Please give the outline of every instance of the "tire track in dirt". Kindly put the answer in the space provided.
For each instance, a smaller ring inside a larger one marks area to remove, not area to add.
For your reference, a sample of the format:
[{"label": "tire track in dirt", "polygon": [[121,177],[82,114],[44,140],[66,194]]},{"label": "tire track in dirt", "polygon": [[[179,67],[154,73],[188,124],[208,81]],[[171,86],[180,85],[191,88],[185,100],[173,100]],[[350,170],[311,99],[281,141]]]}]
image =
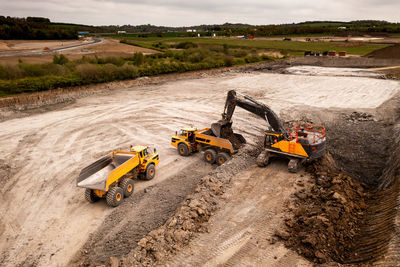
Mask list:
[{"label": "tire track in dirt", "polygon": [[277,204],[285,201],[295,189],[294,185],[295,181],[306,179],[305,174],[292,174],[287,172],[287,162],[283,160],[276,160],[266,169],[254,166],[235,175],[232,186],[225,194],[224,200],[219,204],[221,208],[210,220],[210,232],[202,234],[195,239],[190,245],[179,252],[172,260],[167,262],[166,266],[242,266],[243,264],[255,266],[289,266],[295,264],[306,266],[310,265],[294,253],[281,245],[275,246],[269,241],[273,239],[275,229],[279,227],[283,211],[282,205]]}]

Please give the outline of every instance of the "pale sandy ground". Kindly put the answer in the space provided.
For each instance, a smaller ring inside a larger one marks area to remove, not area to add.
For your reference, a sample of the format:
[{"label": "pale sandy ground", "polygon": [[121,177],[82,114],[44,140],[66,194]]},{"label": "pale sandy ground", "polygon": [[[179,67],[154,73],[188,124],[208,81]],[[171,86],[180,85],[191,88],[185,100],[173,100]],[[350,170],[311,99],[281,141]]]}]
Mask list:
[{"label": "pale sandy ground", "polygon": [[[130,144],[154,144],[162,157],[156,178],[149,182],[138,184],[136,190],[142,190],[146,187],[167,179],[191,162],[202,160],[200,155],[181,159],[169,142],[171,135],[182,126],[208,127],[211,123],[220,118],[227,90],[236,89],[270,105],[277,112],[287,112],[296,107],[371,108],[377,107],[400,90],[400,83],[381,79],[348,77],[313,76],[260,73],[231,73],[210,77],[173,81],[160,84],[114,89],[108,93],[84,98],[67,107],[54,111],[2,122],[0,126],[0,140],[2,169],[7,170],[6,165],[10,165],[13,170],[5,172],[3,185],[0,190],[0,235],[0,260],[4,266],[15,266],[27,260],[34,261],[40,266],[64,266],[86,240],[88,235],[96,229],[111,210],[103,201],[92,206],[83,199],[83,189],[75,188],[75,179],[81,169],[109,151],[119,148],[128,148]],[[266,128],[265,124],[242,110],[237,110],[233,130],[243,133],[250,143]],[[279,203],[283,203],[290,191],[279,194],[271,188],[273,195],[255,202],[251,198],[251,188],[249,188],[248,201],[276,212],[280,211]],[[286,167],[283,163],[270,170],[273,184],[288,188],[278,181],[288,178],[290,183],[298,178],[287,173]],[[247,225],[243,224],[234,229],[259,229],[261,224]],[[288,251],[279,250],[270,255],[280,257]],[[245,177],[257,176],[257,170],[250,171]],[[240,207],[227,206],[240,213]],[[262,186],[266,186],[264,181],[254,180]],[[232,214],[231,220],[238,220],[238,215]],[[250,218],[256,213],[250,212],[245,218]],[[232,249],[242,249],[234,245]]]},{"label": "pale sandy ground", "polygon": [[6,40],[0,40],[0,51],[4,49],[5,50],[35,50],[39,49],[42,50],[46,47],[52,49],[61,47],[74,45],[83,43],[86,41],[76,40],[63,40],[59,41],[55,40]]},{"label": "pale sandy ground", "polygon": [[[287,72],[291,74],[309,75],[326,76],[339,76],[362,77],[379,77],[385,74],[378,70],[384,70],[389,68],[366,69],[348,68],[332,68],[328,67],[308,66],[296,66],[287,68]],[[392,68],[394,67],[389,67]]]}]

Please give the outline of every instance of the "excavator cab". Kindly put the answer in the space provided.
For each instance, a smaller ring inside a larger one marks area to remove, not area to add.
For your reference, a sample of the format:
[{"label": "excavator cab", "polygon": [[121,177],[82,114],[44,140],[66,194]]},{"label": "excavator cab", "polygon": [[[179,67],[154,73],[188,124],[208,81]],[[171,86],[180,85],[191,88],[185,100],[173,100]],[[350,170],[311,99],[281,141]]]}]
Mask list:
[{"label": "excavator cab", "polygon": [[267,132],[265,135],[264,143],[264,147],[269,147],[269,148],[273,145],[284,139],[283,134],[275,133],[271,132]]}]

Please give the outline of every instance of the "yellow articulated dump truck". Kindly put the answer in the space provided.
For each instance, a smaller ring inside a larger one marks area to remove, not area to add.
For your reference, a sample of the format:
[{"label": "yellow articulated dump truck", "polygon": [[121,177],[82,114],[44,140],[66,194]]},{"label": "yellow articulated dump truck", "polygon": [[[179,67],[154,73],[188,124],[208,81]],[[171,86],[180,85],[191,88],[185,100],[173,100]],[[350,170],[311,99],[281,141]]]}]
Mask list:
[{"label": "yellow articulated dump truck", "polygon": [[148,146],[131,146],[131,151],[114,151],[83,169],[80,173],[77,179],[77,186],[85,189],[85,196],[86,200],[92,203],[102,198],[106,198],[107,204],[114,207],[118,206],[122,201],[124,197],[128,197],[134,192],[134,185],[133,180],[137,178],[146,180],[150,180],[154,178],[156,171],[155,167],[159,164],[159,155],[156,151],[150,152]]},{"label": "yellow articulated dump truck", "polygon": [[198,130],[194,128],[185,128],[176,133],[171,139],[171,145],[177,148],[178,152],[181,156],[188,156],[195,152],[204,151],[204,160],[211,164],[216,163],[220,166],[229,159],[231,155],[235,154],[240,146],[246,140],[239,134],[233,134],[227,138],[220,138],[215,136],[210,128],[206,128]]}]

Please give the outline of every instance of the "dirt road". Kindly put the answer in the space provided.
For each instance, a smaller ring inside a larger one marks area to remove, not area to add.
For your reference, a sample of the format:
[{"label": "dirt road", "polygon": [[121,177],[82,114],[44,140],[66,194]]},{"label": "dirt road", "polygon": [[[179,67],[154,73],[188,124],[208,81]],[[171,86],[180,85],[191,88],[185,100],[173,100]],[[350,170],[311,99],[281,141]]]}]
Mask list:
[{"label": "dirt road", "polygon": [[[85,242],[90,234],[94,232],[114,210],[102,202],[93,205],[84,201],[83,190],[75,187],[75,179],[81,169],[109,151],[119,148],[128,148],[130,144],[154,144],[162,157],[155,180],[136,184],[136,191],[140,192],[149,187],[159,188],[162,183],[176,178],[180,171],[189,165],[201,163],[200,154],[190,158],[180,158],[169,142],[170,136],[182,126],[208,127],[210,123],[220,118],[227,90],[236,89],[270,105],[275,111],[290,114],[292,110],[299,108],[305,110],[317,107],[353,109],[357,108],[370,109],[378,106],[400,91],[400,86],[397,82],[371,78],[291,75],[253,72],[249,73],[225,73],[212,77],[182,80],[128,88],[114,88],[102,94],[80,99],[75,103],[57,110],[2,122],[0,130],[0,145],[2,152],[0,160],[3,183],[1,190],[0,216],[0,260],[6,266],[32,266],[64,266]],[[243,110],[237,110],[233,128],[247,138],[253,144],[267,125]],[[267,209],[282,201],[288,196],[288,192],[278,193],[271,189],[276,195],[274,200],[267,198],[253,203]],[[274,180],[287,173],[285,164],[277,164],[270,170]],[[238,230],[250,228],[257,232],[260,224],[250,225],[238,224]],[[196,165],[199,176],[208,172],[209,168]],[[259,210],[246,215],[250,219],[264,213]],[[239,213],[243,206],[235,207],[228,205],[226,213],[230,208]],[[262,185],[265,181],[260,178],[248,182]],[[246,173],[247,177],[257,176],[257,169]],[[143,211],[157,204],[150,202],[142,207]],[[283,250],[275,253],[278,258],[288,252]],[[279,213],[281,209],[277,206],[271,211]],[[245,239],[240,240],[244,244],[254,244]],[[239,219],[232,214],[232,222]],[[164,201],[169,201],[167,192]],[[216,227],[216,232],[225,230]],[[138,210],[136,214],[145,214]]]},{"label": "dirt road", "polygon": [[283,160],[275,160],[269,167],[264,169],[254,166],[245,171],[239,173],[233,178],[234,182],[232,187],[225,194],[225,198],[221,204],[223,208],[213,216],[210,222],[210,232],[202,234],[189,246],[180,251],[173,260],[166,263],[167,266],[243,266],[244,262],[248,266],[311,266],[313,265],[292,251],[287,249],[281,244],[277,244],[273,241],[274,231],[282,221],[285,215],[282,202],[288,200],[290,196],[298,188],[297,184],[304,183],[307,179],[308,174],[303,171],[295,174],[281,171],[287,169],[287,162]]}]

